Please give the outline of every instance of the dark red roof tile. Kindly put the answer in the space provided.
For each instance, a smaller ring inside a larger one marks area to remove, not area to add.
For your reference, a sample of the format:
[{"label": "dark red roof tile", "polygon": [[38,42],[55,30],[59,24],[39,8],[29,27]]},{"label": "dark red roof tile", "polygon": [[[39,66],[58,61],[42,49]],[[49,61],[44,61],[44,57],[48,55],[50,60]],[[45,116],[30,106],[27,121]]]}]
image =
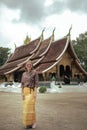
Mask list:
[{"label": "dark red roof tile", "polygon": [[2,69],[3,70],[10,69],[15,67],[19,64],[25,61],[25,59],[26,61],[28,57],[25,57],[25,58],[11,62],[4,64],[0,69],[0,73]]},{"label": "dark red roof tile", "polygon": [[29,44],[20,46],[21,47],[16,48],[15,52],[14,53],[10,58],[8,61],[9,62],[20,59],[21,58],[23,58],[32,54],[29,53],[32,52],[37,46],[40,40],[40,38],[39,38],[35,40],[30,42]]},{"label": "dark red roof tile", "polygon": [[33,59],[40,57],[41,54],[45,52],[48,47],[50,43],[51,37],[41,42],[41,44],[38,50],[32,58]]},{"label": "dark red roof tile", "polygon": [[42,61],[42,63],[45,62],[56,61],[56,57],[57,59],[63,51],[65,47],[67,39],[68,38],[64,38],[64,39],[59,40],[52,43],[49,50],[48,49],[48,53],[47,53]]},{"label": "dark red roof tile", "polygon": [[45,70],[52,66],[55,62],[50,62],[48,63],[44,63],[39,65],[36,69],[38,72],[39,73],[41,73]]}]

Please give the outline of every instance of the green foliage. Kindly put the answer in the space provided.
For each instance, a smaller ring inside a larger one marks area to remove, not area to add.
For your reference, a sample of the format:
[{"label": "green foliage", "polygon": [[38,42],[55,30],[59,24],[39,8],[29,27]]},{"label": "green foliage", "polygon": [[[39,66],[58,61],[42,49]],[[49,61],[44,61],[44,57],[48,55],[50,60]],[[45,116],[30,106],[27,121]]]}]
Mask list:
[{"label": "green foliage", "polygon": [[10,53],[10,49],[8,48],[0,47],[0,66],[2,66],[7,60]]},{"label": "green foliage", "polygon": [[77,39],[72,41],[73,45],[74,48],[77,55],[80,60],[81,64],[86,71],[87,71],[87,32],[83,33],[85,34],[80,34],[78,38],[75,38]]},{"label": "green foliage", "polygon": [[47,90],[48,89],[44,86],[43,86],[39,88],[39,92],[41,93],[45,93]]}]

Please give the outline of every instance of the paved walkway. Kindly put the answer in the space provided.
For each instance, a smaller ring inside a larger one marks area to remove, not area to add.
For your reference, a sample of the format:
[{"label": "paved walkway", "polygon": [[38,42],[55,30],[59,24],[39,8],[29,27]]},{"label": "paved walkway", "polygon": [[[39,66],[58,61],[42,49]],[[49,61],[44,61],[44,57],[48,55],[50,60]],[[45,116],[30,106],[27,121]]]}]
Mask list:
[{"label": "paved walkway", "polygon": [[[87,130],[87,93],[62,93],[60,94],[38,94],[37,99],[36,109],[37,113],[37,126],[36,130]],[[22,104],[21,95],[17,93],[10,93],[0,92],[0,130],[22,130],[24,129],[22,123]]]}]

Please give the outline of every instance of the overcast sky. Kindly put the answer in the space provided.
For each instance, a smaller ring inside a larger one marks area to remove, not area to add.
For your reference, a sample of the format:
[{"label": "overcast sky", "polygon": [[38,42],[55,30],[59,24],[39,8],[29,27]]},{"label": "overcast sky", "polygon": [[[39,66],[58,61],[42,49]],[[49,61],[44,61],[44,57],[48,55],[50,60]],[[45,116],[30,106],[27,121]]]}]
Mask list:
[{"label": "overcast sky", "polygon": [[70,26],[72,25],[71,35],[71,39],[76,39],[76,37],[80,36],[78,35],[87,31],[87,0],[44,0],[0,0],[0,46],[7,47],[14,49],[14,42],[18,46],[22,45],[25,38],[27,34],[31,37],[32,40],[40,36],[41,32],[45,26],[44,38],[45,37],[46,38],[50,36],[52,34],[52,30],[55,28],[56,28],[55,33],[55,39],[58,39],[64,36],[68,33]]}]

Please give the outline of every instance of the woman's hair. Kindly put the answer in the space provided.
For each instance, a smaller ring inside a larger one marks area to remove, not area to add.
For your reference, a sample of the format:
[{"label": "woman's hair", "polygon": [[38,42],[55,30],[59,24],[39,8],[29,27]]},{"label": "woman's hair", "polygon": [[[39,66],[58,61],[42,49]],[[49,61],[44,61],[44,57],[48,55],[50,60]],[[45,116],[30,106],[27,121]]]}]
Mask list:
[{"label": "woman's hair", "polygon": [[29,64],[33,65],[32,61],[30,60],[28,60],[25,65]]},{"label": "woman's hair", "polygon": [[31,60],[28,60],[25,64],[25,70],[27,70],[27,64],[31,64],[32,66],[32,70],[33,68],[33,64]]}]

